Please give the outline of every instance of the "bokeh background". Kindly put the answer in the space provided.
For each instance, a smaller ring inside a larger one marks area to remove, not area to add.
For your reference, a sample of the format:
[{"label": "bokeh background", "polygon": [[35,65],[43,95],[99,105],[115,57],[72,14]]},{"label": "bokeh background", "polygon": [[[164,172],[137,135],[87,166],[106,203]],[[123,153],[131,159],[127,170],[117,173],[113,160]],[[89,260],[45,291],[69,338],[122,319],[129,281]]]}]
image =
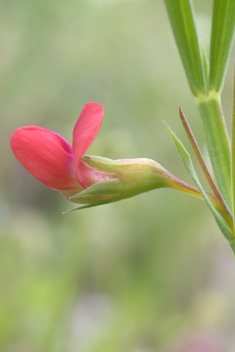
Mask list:
[{"label": "bokeh background", "polygon": [[[9,147],[10,136],[16,128],[31,124],[50,129],[62,135],[71,143],[73,126],[86,101],[95,101],[104,105],[105,117],[99,134],[88,153],[114,158],[148,157],[157,160],[172,173],[186,181],[191,182],[163,123],[165,119],[184,143],[191,150],[178,117],[178,106],[183,108],[203,151],[205,143],[201,122],[188,86],[169,24],[163,0],[33,0],[0,0],[0,83],[1,139],[0,160],[0,351],[7,352],[217,352],[234,351],[235,337],[235,267],[232,253],[203,202],[175,191],[159,190],[117,203],[63,215],[61,212],[74,206],[58,193],[42,185],[27,172],[15,158]],[[209,47],[212,1],[196,0],[195,7],[199,32],[208,51]],[[231,109],[232,66],[231,62],[223,94],[224,111],[229,124]]]}]

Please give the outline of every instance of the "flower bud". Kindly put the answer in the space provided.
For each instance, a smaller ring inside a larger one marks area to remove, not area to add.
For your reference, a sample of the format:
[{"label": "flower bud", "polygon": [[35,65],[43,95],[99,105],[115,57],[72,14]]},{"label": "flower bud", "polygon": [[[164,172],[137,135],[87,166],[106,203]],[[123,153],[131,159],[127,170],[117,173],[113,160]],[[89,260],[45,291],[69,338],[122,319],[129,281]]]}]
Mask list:
[{"label": "flower bud", "polygon": [[97,182],[92,181],[91,186],[76,194],[66,196],[75,203],[83,204],[87,204],[87,207],[114,202],[123,199],[132,197],[141,193],[150,191],[154,189],[166,187],[177,189],[196,196],[201,197],[198,189],[185,183],[174,176],[170,173],[158,163],[153,160],[145,158],[131,159],[123,159],[113,160],[98,156],[94,156],[85,155],[81,159],[86,166],[82,175],[89,183],[89,178],[87,174],[90,167],[90,175],[94,174],[95,170],[102,175],[105,175]]}]

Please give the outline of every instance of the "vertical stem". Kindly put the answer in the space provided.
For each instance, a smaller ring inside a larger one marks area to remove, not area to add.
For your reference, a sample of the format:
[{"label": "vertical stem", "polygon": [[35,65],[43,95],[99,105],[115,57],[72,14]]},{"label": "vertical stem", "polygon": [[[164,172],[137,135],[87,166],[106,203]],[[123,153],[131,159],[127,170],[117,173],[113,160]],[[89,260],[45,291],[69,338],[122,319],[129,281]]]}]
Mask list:
[{"label": "vertical stem", "polygon": [[204,128],[207,141],[208,148],[214,172],[219,188],[225,201],[230,209],[232,208],[231,189],[231,169],[230,162],[231,164],[230,155],[231,155],[229,138],[223,115],[219,94],[214,91],[210,91],[209,96],[203,95],[198,96],[197,103],[201,116]]}]

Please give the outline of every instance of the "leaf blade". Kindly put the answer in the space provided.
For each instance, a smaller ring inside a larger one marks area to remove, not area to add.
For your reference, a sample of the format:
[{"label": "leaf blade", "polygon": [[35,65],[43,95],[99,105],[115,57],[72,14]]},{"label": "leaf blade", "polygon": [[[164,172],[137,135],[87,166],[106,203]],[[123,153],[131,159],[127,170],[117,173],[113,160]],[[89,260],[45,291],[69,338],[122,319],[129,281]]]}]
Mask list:
[{"label": "leaf blade", "polygon": [[206,93],[206,86],[204,68],[201,49],[196,28],[195,18],[191,0],[165,0],[165,3],[175,39],[181,58],[185,71],[191,91],[196,96],[200,93]]},{"label": "leaf blade", "polygon": [[[231,147],[232,145],[231,160],[232,178],[232,207],[233,219],[235,219],[235,68],[234,70],[234,74],[233,93],[233,103],[232,122],[232,138]],[[233,230],[235,231],[235,221]]]},{"label": "leaf blade", "polygon": [[222,91],[224,80],[233,43],[235,34],[235,0],[214,0],[213,5],[212,27],[211,32],[210,59],[210,90]]},{"label": "leaf blade", "polygon": [[235,252],[235,242],[232,233],[225,222],[212,203],[207,195],[200,182],[197,175],[192,162],[190,155],[182,143],[170,128],[168,126],[168,130],[179,152],[185,166],[188,172],[192,178],[199,189],[205,201],[212,213],[221,231],[229,242],[234,252]]}]

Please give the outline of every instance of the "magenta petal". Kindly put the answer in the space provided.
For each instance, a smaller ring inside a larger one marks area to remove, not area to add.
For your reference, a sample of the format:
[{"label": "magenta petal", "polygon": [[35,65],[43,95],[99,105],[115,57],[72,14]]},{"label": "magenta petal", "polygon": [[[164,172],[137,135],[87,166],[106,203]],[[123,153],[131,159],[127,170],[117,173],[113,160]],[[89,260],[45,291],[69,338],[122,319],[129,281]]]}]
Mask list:
[{"label": "magenta petal", "polygon": [[88,186],[81,174],[79,166],[81,162],[81,158],[85,153],[94,140],[99,130],[102,123],[104,112],[102,105],[95,103],[87,103],[84,107],[75,125],[73,133],[73,150],[75,161],[77,178],[80,184],[85,188]]},{"label": "magenta petal", "polygon": [[47,186],[59,190],[64,190],[77,188],[81,187],[76,178],[74,158],[72,148],[66,140],[59,135],[55,133],[37,126],[28,126],[16,130],[11,137],[11,148],[16,157],[32,175]]}]

